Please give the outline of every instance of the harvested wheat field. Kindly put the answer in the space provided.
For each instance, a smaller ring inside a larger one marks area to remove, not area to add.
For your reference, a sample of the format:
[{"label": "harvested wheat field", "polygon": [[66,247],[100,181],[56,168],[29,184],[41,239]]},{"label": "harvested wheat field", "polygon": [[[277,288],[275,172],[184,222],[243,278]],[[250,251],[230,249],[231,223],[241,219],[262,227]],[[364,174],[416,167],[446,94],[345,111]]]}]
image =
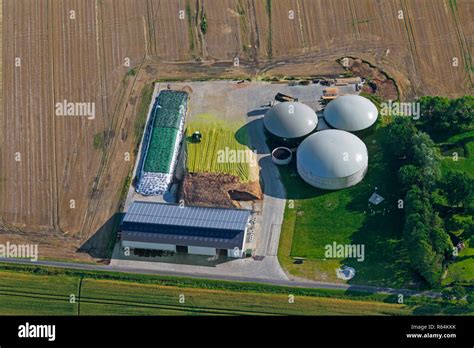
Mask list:
[{"label": "harvested wheat field", "polygon": [[[134,163],[136,146],[141,133],[135,129],[148,94],[142,91],[154,81],[219,78],[247,78],[282,76],[312,76],[344,72],[336,60],[342,57],[359,58],[380,69],[396,82],[401,99],[409,99],[423,95],[444,95],[452,97],[472,93],[474,73],[472,60],[474,33],[474,2],[467,0],[380,0],[270,0],[266,1],[234,0],[217,1],[205,0],[96,0],[2,0],[2,65],[0,69],[3,80],[0,128],[0,241],[39,243],[41,257],[86,259],[105,257],[114,215],[120,208],[125,183]],[[64,102],[93,104],[94,116],[59,116],[56,103]]]}]

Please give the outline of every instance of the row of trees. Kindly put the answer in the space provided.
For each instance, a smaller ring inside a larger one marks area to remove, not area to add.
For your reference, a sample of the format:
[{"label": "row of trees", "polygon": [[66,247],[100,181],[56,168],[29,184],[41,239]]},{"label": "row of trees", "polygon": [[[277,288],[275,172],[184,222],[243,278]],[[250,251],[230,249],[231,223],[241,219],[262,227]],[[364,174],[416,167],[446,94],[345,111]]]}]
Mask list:
[{"label": "row of trees", "polygon": [[403,237],[408,253],[411,265],[430,285],[435,286],[439,284],[443,273],[445,262],[452,254],[453,245],[449,236],[444,229],[443,221],[433,209],[431,192],[436,188],[441,176],[440,161],[435,145],[428,134],[417,130],[410,119],[404,118],[398,118],[389,126],[387,145],[391,153],[399,159],[401,165],[398,172],[398,178],[402,192],[405,196],[405,222],[403,232]]},{"label": "row of trees", "polygon": [[399,171],[398,175],[404,194],[411,186],[416,185],[428,190],[433,189],[440,177],[440,159],[433,142],[428,134],[423,132],[418,131],[411,120],[407,118],[397,118],[389,127],[387,142],[386,146],[391,153],[396,156],[402,165]]},{"label": "row of trees", "polygon": [[407,248],[411,266],[432,286],[439,285],[444,269],[445,261],[452,256],[453,245],[449,236],[444,230],[442,220],[432,208],[430,196],[428,192],[416,186],[412,186],[408,191],[406,197],[406,215],[403,233],[403,237]]}]

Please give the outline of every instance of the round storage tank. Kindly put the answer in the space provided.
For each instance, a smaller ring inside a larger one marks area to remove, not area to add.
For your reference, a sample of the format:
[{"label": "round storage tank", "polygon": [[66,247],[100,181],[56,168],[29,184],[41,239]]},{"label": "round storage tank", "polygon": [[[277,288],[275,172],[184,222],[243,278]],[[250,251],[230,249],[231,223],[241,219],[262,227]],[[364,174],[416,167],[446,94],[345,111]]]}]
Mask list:
[{"label": "round storage tank", "polygon": [[280,165],[286,165],[290,163],[292,158],[292,152],[289,148],[283,147],[278,147],[273,150],[271,154],[272,156],[272,160],[275,164]]},{"label": "round storage tank", "polygon": [[344,95],[336,98],[327,105],[324,111],[324,119],[330,126],[334,128],[353,132],[354,131],[360,131],[370,127],[376,122],[378,115],[378,111],[376,107],[369,99],[356,95]]},{"label": "round storage tank", "polygon": [[315,130],[318,122],[317,116],[314,110],[307,105],[297,102],[283,102],[276,105],[266,112],[264,119],[264,127],[270,134],[285,141],[297,140],[306,136]]},{"label": "round storage tank", "polygon": [[313,186],[323,189],[331,190],[340,189],[352,186],[361,181],[365,175],[368,163],[368,155],[366,146],[363,141],[356,136],[346,131],[332,129],[318,132],[306,138],[297,149],[297,171],[304,181]]}]

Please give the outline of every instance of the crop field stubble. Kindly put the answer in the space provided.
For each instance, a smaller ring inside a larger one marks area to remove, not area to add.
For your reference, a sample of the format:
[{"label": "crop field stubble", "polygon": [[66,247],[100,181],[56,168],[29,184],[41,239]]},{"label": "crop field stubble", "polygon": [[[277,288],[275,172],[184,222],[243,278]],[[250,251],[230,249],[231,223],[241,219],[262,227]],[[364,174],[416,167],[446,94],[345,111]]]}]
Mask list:
[{"label": "crop field stubble", "polygon": [[[2,4],[3,17],[3,116],[1,120],[0,206],[1,226],[0,240],[39,242],[42,256],[86,256],[75,252],[116,212],[122,186],[133,164],[134,135],[133,128],[142,88],[155,79],[255,75],[314,75],[339,71],[335,60],[344,56],[360,57],[383,69],[396,80],[403,98],[425,94],[455,96],[472,93],[472,54],[474,27],[472,21],[474,5],[471,1],[407,0],[337,0],[333,1],[291,0],[266,1],[232,0],[220,1],[94,0],[4,0]],[[61,117],[54,114],[54,104],[65,99],[75,102],[94,102],[96,113],[94,121],[79,117]],[[108,132],[103,149],[93,149],[93,136],[100,132]],[[200,24],[204,15],[208,23],[204,34]],[[239,57],[240,67],[232,67],[234,57]],[[123,159],[126,152],[133,154],[129,162]],[[15,68],[15,58],[21,58],[21,65]],[[70,10],[75,10],[75,19],[70,18]],[[453,58],[457,58],[459,66],[453,66]],[[180,11],[184,11],[184,19],[179,18]],[[125,75],[133,67],[134,74]],[[18,153],[22,160],[15,161]]]},{"label": "crop field stubble", "polygon": [[[2,239],[39,243],[43,255],[76,255],[75,251],[89,235],[108,219],[117,205],[115,193],[122,180],[122,176],[110,177],[103,168],[127,175],[129,164],[122,160],[134,140],[126,134],[134,119],[127,121],[124,112],[125,104],[119,98],[131,93],[133,79],[123,80],[127,67],[122,64],[127,57],[131,66],[141,64],[145,51],[142,15],[135,20],[129,16],[131,8],[140,8],[127,1],[104,1],[97,8],[98,2],[77,0],[56,2],[44,1],[3,1],[3,9],[8,18],[4,25],[4,41],[7,46],[3,53],[3,61],[13,67],[16,58],[21,58],[21,66],[8,70],[4,78],[7,117],[2,118],[2,180],[1,193]],[[55,102],[63,101],[95,103],[95,118],[55,116]],[[102,131],[109,131],[110,137],[103,152],[93,149],[93,135]],[[112,194],[100,212],[96,214],[100,198]],[[95,216],[103,214],[95,225]],[[133,99],[127,109],[133,110]],[[122,161],[110,161],[114,156]],[[107,191],[111,181],[112,193]],[[21,156],[18,162],[15,157],[17,153]]]}]

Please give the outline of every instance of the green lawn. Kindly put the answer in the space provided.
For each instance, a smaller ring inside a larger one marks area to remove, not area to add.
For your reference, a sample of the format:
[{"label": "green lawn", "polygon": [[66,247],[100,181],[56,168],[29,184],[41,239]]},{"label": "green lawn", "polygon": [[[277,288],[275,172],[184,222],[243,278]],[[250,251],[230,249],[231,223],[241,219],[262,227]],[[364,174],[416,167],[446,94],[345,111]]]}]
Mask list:
[{"label": "green lawn", "polygon": [[443,171],[449,170],[449,169],[461,171],[474,178],[474,131],[470,131],[454,136],[443,142],[445,144],[455,144],[463,148],[464,152],[464,156],[459,156],[457,161],[453,160],[452,152],[447,156],[443,156],[442,167]]},{"label": "green lawn", "polygon": [[[467,283],[474,281],[474,247],[470,247],[465,249],[460,252],[458,257],[455,262],[450,265],[448,273],[446,278],[444,281],[445,284],[449,284],[454,282]],[[470,245],[473,246],[474,242],[473,238],[470,239]]]},{"label": "green lawn", "polygon": [[[396,170],[390,162],[386,161],[381,145],[386,129],[382,127],[363,138],[369,152],[369,162],[368,173],[362,182],[351,188],[335,191],[325,191],[314,188],[302,181],[297,174],[294,163],[288,167],[281,167],[280,172],[287,191],[288,201],[282,232],[279,254],[280,261],[287,270],[294,275],[317,280],[340,281],[336,276],[336,269],[342,264],[356,268],[356,276],[349,283],[355,283],[401,287],[410,287],[414,279],[414,273],[410,271],[407,258],[401,241],[402,225],[402,211],[396,207],[399,196],[396,183]],[[352,259],[325,259],[324,246],[334,242],[341,244],[363,244],[365,249],[365,259],[362,263]],[[368,200],[375,188],[386,200],[377,206],[369,205]],[[294,264],[291,257],[304,257],[308,259],[301,265]],[[294,209],[290,208],[291,199],[295,203]]]},{"label": "green lawn", "polygon": [[137,140],[137,144],[136,146],[138,149],[144,131],[148,113],[149,106],[153,95],[154,88],[153,84],[148,84],[144,86],[144,87],[141,93],[139,105],[137,115],[134,124],[133,128],[134,130],[134,134]]}]

